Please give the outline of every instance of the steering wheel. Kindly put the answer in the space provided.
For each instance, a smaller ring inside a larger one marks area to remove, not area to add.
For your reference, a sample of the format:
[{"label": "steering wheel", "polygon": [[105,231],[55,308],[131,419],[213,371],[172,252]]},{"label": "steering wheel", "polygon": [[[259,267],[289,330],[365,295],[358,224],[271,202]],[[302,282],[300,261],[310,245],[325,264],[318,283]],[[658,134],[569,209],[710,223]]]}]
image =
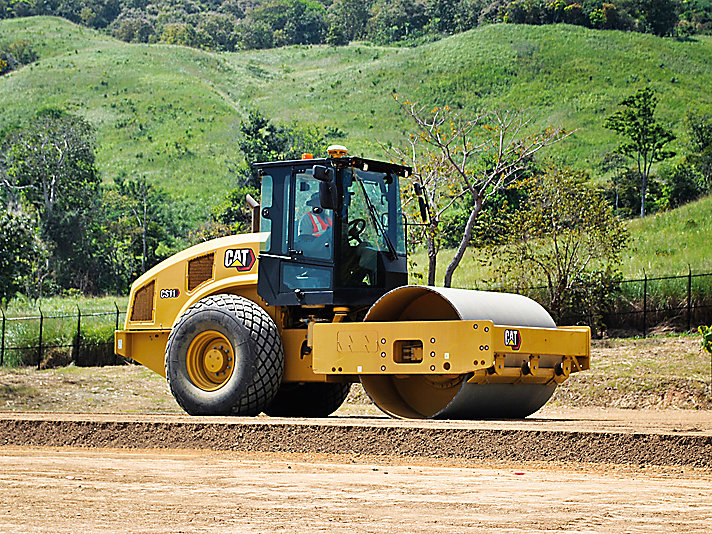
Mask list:
[{"label": "steering wheel", "polygon": [[354,239],[358,244],[362,243],[361,235],[366,227],[366,221],[360,217],[349,222],[347,234],[349,239]]}]

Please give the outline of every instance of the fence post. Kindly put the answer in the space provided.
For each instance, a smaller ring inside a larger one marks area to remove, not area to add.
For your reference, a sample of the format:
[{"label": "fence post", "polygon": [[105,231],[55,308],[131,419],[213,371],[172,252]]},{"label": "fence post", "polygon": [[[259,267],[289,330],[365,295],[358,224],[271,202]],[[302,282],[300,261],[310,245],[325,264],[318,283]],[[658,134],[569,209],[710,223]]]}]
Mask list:
[{"label": "fence post", "polygon": [[6,317],[3,309],[0,307],[0,312],[2,312],[2,332],[0,350],[0,366],[2,366],[4,362],[5,344],[5,335],[6,321]]},{"label": "fence post", "polygon": [[691,330],[691,314],[692,310],[691,299],[691,284],[692,280],[691,269],[690,265],[688,263],[688,273],[687,296],[687,332],[689,333]]},{"label": "fence post", "polygon": [[[116,317],[115,330],[119,330],[119,308],[115,300],[114,304],[116,309]],[[117,365],[118,357],[117,359],[117,355],[114,351],[113,357],[114,365]]]},{"label": "fence post", "polygon": [[81,340],[81,311],[78,305],[77,307],[78,315],[76,339],[75,344],[75,364],[78,362],[80,354]]},{"label": "fence post", "polygon": [[37,368],[39,371],[41,367],[42,355],[43,349],[42,351],[43,329],[43,313],[40,307],[39,309],[40,315],[39,334],[38,353],[37,364]]},{"label": "fence post", "polygon": [[644,286],[643,319],[643,337],[647,337],[647,274],[644,270]]}]

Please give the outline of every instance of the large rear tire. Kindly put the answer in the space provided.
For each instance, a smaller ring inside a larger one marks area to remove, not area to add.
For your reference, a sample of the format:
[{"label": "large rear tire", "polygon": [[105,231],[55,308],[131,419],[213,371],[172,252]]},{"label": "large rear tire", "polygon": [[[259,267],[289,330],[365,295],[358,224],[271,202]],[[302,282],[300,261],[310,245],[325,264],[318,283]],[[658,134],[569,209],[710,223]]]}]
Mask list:
[{"label": "large rear tire", "polygon": [[278,417],[327,417],[335,411],[342,405],[349,393],[351,384],[331,383],[307,383],[303,384],[283,384],[272,403],[265,411],[267,415]]},{"label": "large rear tire", "polygon": [[173,327],[167,343],[165,360],[166,376],[172,393],[179,405],[190,415],[256,415],[265,409],[273,400],[279,389],[284,369],[284,356],[282,343],[275,323],[263,309],[250,300],[230,294],[219,294],[202,299],[187,310]]}]

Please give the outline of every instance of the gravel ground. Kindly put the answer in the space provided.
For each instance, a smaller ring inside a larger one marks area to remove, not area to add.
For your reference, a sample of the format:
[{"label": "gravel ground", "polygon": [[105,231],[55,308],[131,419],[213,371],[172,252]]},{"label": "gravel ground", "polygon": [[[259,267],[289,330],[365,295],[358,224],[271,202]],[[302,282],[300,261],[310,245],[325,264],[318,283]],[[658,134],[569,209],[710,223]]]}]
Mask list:
[{"label": "gravel ground", "polygon": [[157,533],[197,532],[400,533],[436,532],[441,533],[546,533],[567,531],[581,533],[708,533],[712,518],[712,471],[696,469],[580,464],[462,461],[431,461],[310,454],[151,450],[135,451],[0,447],[0,524],[4,533],[140,532]]}]

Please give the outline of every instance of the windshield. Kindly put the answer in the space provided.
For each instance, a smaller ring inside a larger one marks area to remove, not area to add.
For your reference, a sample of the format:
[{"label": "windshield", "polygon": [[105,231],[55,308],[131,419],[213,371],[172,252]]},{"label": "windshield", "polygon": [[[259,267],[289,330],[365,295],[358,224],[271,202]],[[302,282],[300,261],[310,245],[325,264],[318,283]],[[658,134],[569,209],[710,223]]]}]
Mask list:
[{"label": "windshield", "polygon": [[392,252],[405,256],[405,246],[398,180],[394,175],[349,168],[345,173],[344,179],[345,199],[345,210],[348,215],[349,235],[357,234],[361,241],[381,252]]}]

